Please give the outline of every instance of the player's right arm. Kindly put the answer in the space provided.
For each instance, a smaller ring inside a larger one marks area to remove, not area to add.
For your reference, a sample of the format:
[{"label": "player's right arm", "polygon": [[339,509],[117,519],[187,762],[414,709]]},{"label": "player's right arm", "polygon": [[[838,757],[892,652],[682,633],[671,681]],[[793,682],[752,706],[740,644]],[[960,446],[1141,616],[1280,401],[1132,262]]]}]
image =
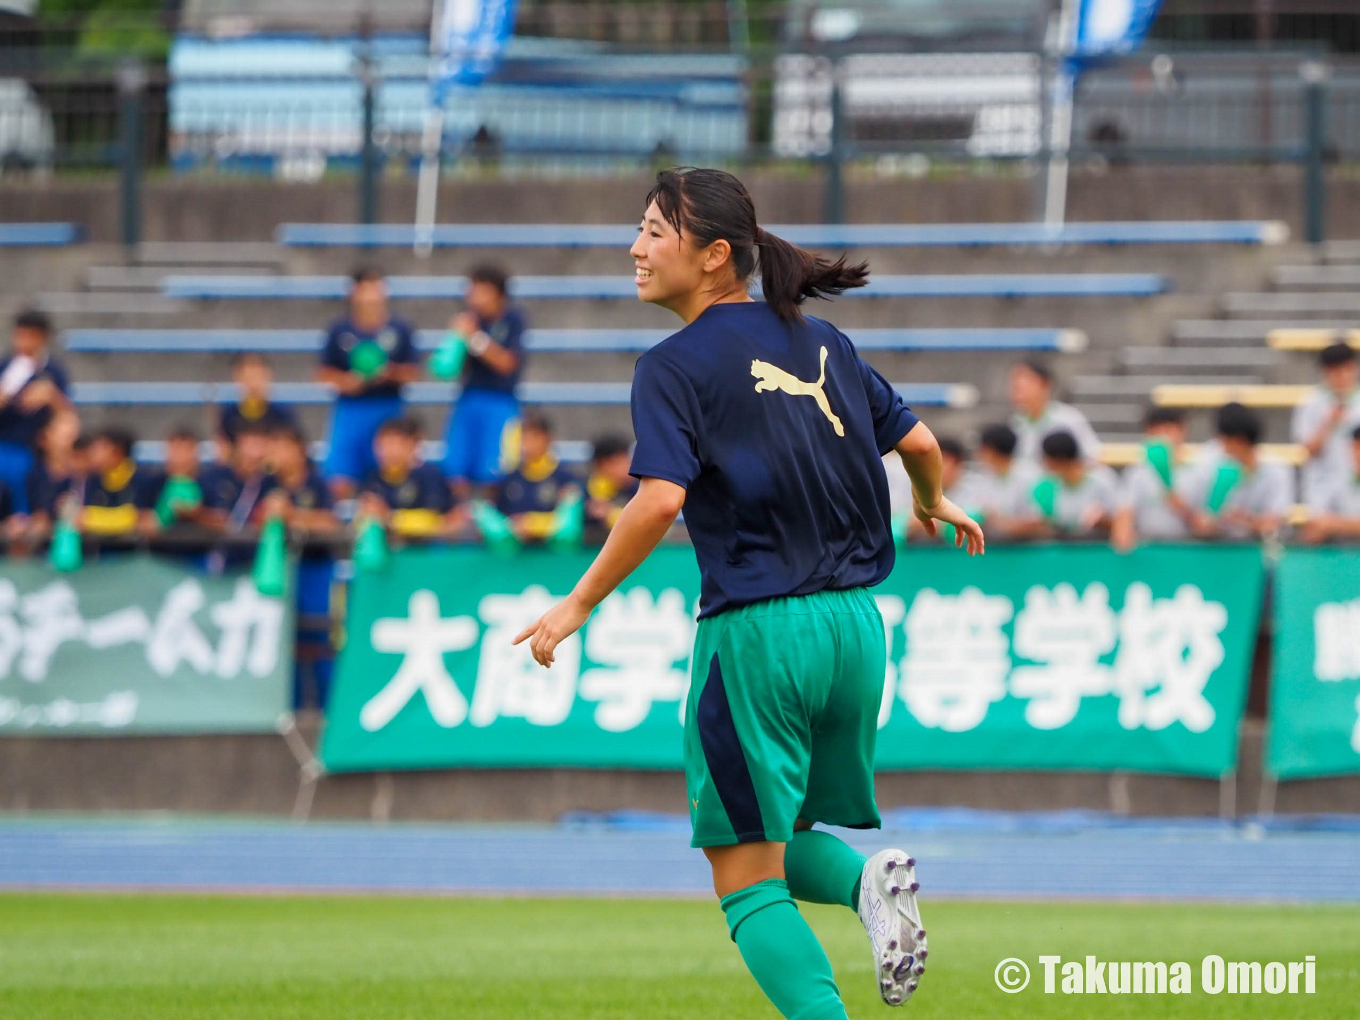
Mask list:
[{"label": "player's right arm", "polygon": [[985,552],[985,539],[981,526],[944,495],[942,485],[942,459],[938,440],[923,422],[918,421],[894,446],[912,482],[914,513],[929,535],[936,535],[936,521],[952,524],[956,530],[956,545],[962,546],[966,540],[969,556]]}]

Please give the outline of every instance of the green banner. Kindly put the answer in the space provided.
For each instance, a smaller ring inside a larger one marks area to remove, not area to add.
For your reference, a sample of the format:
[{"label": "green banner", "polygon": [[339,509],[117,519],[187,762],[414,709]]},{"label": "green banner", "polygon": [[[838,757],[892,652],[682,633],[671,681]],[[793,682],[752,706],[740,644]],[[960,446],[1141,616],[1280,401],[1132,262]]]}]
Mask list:
[{"label": "green banner", "polygon": [[1360,772],[1360,550],[1289,548],[1283,553],[1275,575],[1274,604],[1274,637],[1266,757],[1267,772],[1284,779]]},{"label": "green banner", "polygon": [[[883,769],[1122,769],[1218,776],[1232,769],[1260,609],[1263,567],[1255,547],[1149,547],[1124,557],[1102,547],[998,547],[975,559],[944,548],[905,551],[893,575],[876,590],[888,652],[877,761]],[[351,586],[347,641],[339,660],[321,749],[331,770],[482,766],[680,767],[681,710],[688,683],[699,577],[690,548],[658,549],[557,653],[554,668],[545,671],[510,640],[571,589],[591,557],[532,551],[506,558],[469,548],[400,551],[381,574],[360,575]]]},{"label": "green banner", "polygon": [[212,576],[169,559],[133,555],[101,559],[71,573],[56,573],[42,561],[6,561],[0,568],[0,735],[96,735],[273,731],[291,703],[294,633],[293,599],[261,597],[245,572]]}]

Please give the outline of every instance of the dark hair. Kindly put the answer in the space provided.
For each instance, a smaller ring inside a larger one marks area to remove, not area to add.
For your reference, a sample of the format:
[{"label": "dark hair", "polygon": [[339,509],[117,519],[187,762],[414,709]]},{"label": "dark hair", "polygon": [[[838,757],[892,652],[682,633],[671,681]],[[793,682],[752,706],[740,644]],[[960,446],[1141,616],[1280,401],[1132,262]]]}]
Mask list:
[{"label": "dark hair", "polygon": [[474,267],[467,273],[468,284],[481,283],[491,285],[503,296],[507,295],[509,278],[508,273],[500,267],[487,264],[481,264]]},{"label": "dark hair", "polygon": [[236,440],[248,435],[263,436],[269,436],[271,432],[270,426],[264,420],[259,420],[251,421],[247,420],[240,423],[236,429]]},{"label": "dark hair", "polygon": [[197,431],[188,425],[181,424],[174,427],[169,431],[166,437],[167,442],[183,441],[192,442],[196,444],[200,442],[200,437]]},{"label": "dark hair", "polygon": [[423,433],[423,429],[420,423],[415,417],[407,415],[389,419],[383,422],[378,428],[377,433],[396,433],[416,441],[421,440]]},{"label": "dark hair", "polygon": [[540,412],[529,412],[522,415],[521,420],[521,432],[531,430],[537,430],[551,435],[554,431],[552,422]]},{"label": "dark hair", "polygon": [[620,455],[627,455],[630,450],[630,442],[620,435],[610,434],[601,436],[595,439],[592,445],[592,461],[596,463]]},{"label": "dark hair", "polygon": [[804,250],[764,230],[758,225],[753,202],[745,186],[734,176],[722,170],[683,167],[659,171],[656,183],[647,196],[644,209],[655,201],[663,216],[683,238],[687,231],[698,248],[722,239],[731,245],[731,262],[738,281],[748,281],[759,266],[764,301],[783,320],[790,323],[802,321],[801,303],[808,298],[826,298],[868,283],[868,263],[848,265],[844,255],[835,260]]},{"label": "dark hair", "polygon": [[1058,461],[1070,461],[1079,459],[1080,453],[1076,439],[1070,431],[1060,429],[1050,433],[1043,438],[1041,446],[1044,456]]},{"label": "dark hair", "polygon": [[268,358],[260,351],[242,351],[237,353],[231,358],[230,367],[233,372],[245,364],[258,363],[272,369],[272,365]]},{"label": "dark hair", "polygon": [[1242,439],[1253,445],[1259,441],[1261,430],[1261,420],[1255,412],[1238,402],[1231,402],[1221,407],[1217,413],[1216,424],[1217,433],[1220,437]]},{"label": "dark hair", "polygon": [[26,329],[40,332],[46,337],[50,337],[52,330],[52,320],[45,312],[31,308],[20,311],[13,319],[13,328],[18,329]]},{"label": "dark hair", "polygon": [[135,437],[130,430],[119,427],[108,427],[99,431],[92,437],[92,441],[102,441],[110,443],[119,449],[124,457],[129,456],[135,443]]},{"label": "dark hair", "polygon": [[986,426],[982,431],[979,440],[980,446],[991,450],[1003,456],[1013,456],[1018,440],[1016,433],[1009,425],[1002,423]]},{"label": "dark hair", "polygon": [[1346,342],[1336,342],[1327,346],[1320,352],[1319,359],[1320,365],[1325,368],[1332,368],[1354,363],[1357,359],[1357,352]]},{"label": "dark hair", "polygon": [[1184,426],[1185,416],[1181,409],[1170,407],[1154,406],[1148,408],[1145,413],[1143,422],[1145,429],[1167,425]]},{"label": "dark hair", "polygon": [[381,281],[385,278],[383,272],[375,266],[369,265],[360,265],[353,270],[351,274],[351,281],[352,285],[356,285],[366,282]]},{"label": "dark hair", "polygon": [[94,438],[91,434],[83,432],[76,437],[73,446],[73,450],[83,451],[88,449]]},{"label": "dark hair", "polygon": [[1353,440],[1360,441],[1360,425],[1356,425],[1358,426],[1352,431],[1351,436]]},{"label": "dark hair", "polygon": [[1047,384],[1051,386],[1054,380],[1053,372],[1046,364],[1036,359],[1025,359],[1016,363],[1015,367],[1024,369],[1037,376]]},{"label": "dark hair", "polygon": [[942,455],[953,458],[959,461],[967,461],[968,451],[962,442],[952,437],[941,437],[937,441]]},{"label": "dark hair", "polygon": [[272,437],[289,440],[306,449],[308,444],[306,437],[299,426],[289,423],[281,423],[274,426],[271,432]]}]

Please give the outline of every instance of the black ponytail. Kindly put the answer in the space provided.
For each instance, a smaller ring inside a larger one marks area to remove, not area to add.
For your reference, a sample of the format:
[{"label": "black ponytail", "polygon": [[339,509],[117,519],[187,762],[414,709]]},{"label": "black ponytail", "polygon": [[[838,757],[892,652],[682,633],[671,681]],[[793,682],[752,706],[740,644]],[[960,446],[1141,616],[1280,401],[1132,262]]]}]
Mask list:
[{"label": "black ponytail", "polygon": [[659,172],[656,184],[647,197],[646,206],[655,201],[663,216],[683,238],[687,232],[699,248],[723,238],[731,247],[731,259],[738,281],[746,282],[754,275],[758,262],[764,299],[780,318],[791,323],[803,320],[800,304],[808,298],[826,298],[868,283],[868,263],[847,265],[844,255],[834,261],[798,247],[758,227],[750,194],[736,177],[718,169],[678,168]]}]

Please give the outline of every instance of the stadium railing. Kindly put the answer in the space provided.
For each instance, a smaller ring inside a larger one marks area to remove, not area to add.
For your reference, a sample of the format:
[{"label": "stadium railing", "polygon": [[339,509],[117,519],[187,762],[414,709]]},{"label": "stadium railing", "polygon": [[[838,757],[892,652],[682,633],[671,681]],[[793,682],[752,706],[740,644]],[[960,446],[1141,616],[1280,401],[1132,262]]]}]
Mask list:
[{"label": "stadium railing", "polygon": [[0,247],[68,246],[77,243],[84,238],[84,229],[77,224],[66,222],[16,223],[0,223]]},{"label": "stadium railing", "polygon": [[[1081,222],[1052,227],[1042,223],[896,225],[776,224],[765,229],[799,246],[827,248],[866,247],[958,247],[1088,245],[1277,244],[1289,239],[1288,225],[1277,221],[1169,221],[1165,222]],[[408,224],[328,224],[284,223],[275,232],[280,245],[302,247],[412,247],[420,237],[439,248],[486,247],[616,247],[629,244],[635,231],[632,225],[576,224],[440,224],[424,235]]]},{"label": "stadium railing", "polygon": [[[64,350],[79,353],[190,353],[255,352],[271,354],[315,353],[321,349],[325,338],[324,331],[301,329],[142,329],[82,328],[64,332]],[[845,331],[860,350],[908,351],[992,350],[1073,353],[1087,349],[1087,333],[1072,329],[1026,328],[870,328]],[[539,352],[642,352],[670,335],[670,331],[649,329],[531,329],[525,332],[526,349]],[[416,344],[422,351],[433,351],[445,337],[445,331],[426,329],[417,331]]]},{"label": "stadium railing", "polygon": [[[1152,297],[1172,290],[1172,283],[1165,275],[1149,273],[1060,273],[1032,274],[882,275],[873,277],[867,286],[846,292],[846,297]],[[168,275],[161,281],[162,294],[171,298],[207,300],[297,299],[302,300],[339,300],[347,296],[351,283],[346,275],[277,277],[232,275]],[[518,276],[511,281],[511,294],[520,300],[636,298],[636,286],[631,276]],[[465,276],[391,276],[387,280],[389,294],[396,299],[459,299],[467,288]]]}]

